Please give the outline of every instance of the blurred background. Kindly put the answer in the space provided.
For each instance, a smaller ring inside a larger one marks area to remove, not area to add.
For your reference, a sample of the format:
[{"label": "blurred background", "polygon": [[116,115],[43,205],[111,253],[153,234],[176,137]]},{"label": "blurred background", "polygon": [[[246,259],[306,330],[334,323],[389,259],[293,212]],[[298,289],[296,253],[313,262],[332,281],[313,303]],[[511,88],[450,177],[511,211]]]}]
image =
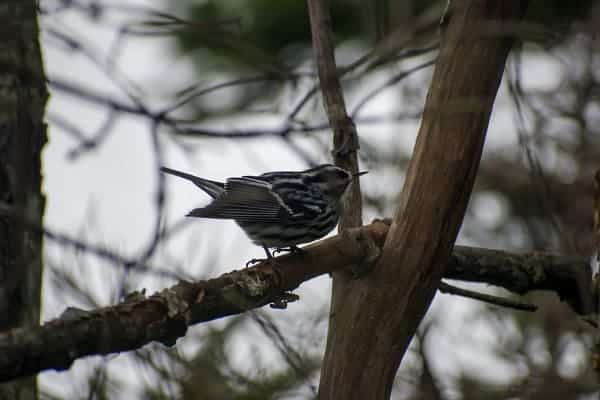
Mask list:
[{"label": "blurred background", "polygon": [[[156,1],[152,0],[45,0],[40,2],[41,39],[51,95],[47,111],[50,138],[44,153],[44,185],[47,196],[46,227],[70,240],[46,240],[43,303],[43,321],[57,317],[67,307],[92,308],[116,303],[127,293],[145,288],[150,293],[173,284],[178,279],[205,279],[242,267],[247,260],[263,255],[233,222],[184,219],[190,209],[208,202],[207,196],[185,181],[159,176],[158,167],[164,165],[216,180],[277,170],[298,170],[331,160],[331,138],[318,89],[306,2],[291,0]],[[596,0],[531,2],[523,43],[511,52],[490,124],[483,160],[458,243],[519,252],[548,251],[587,256],[593,253],[592,218],[593,175],[600,166],[600,5]],[[77,360],[68,372],[43,372],[38,379],[44,399],[315,399],[327,328],[331,277],[322,275],[296,290],[301,299],[284,310],[265,309],[192,327],[173,349],[157,344],[116,356]],[[516,312],[438,293],[396,377],[393,399],[596,399],[600,386],[588,360],[593,342],[576,315],[553,295],[539,293],[529,299],[541,307],[536,313]],[[446,1],[330,0],[337,57],[348,108],[360,132],[360,167],[370,171],[362,180],[365,220],[392,216],[415,139],[439,44],[439,23]],[[500,289],[458,282],[463,287],[511,296]]]}]

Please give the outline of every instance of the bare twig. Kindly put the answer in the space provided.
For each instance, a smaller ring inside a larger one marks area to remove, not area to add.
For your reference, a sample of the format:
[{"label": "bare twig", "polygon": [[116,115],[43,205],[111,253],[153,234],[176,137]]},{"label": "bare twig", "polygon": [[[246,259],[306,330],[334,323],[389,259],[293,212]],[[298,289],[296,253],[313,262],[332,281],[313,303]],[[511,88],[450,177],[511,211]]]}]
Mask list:
[{"label": "bare twig", "polygon": [[509,308],[517,310],[533,312],[537,310],[538,307],[532,304],[513,300],[511,299],[495,296],[457,287],[440,281],[439,290],[442,293],[452,294],[477,300],[502,307]]},{"label": "bare twig", "polygon": [[127,270],[133,270],[150,273],[154,275],[177,280],[181,279],[181,276],[165,269],[163,270],[157,269],[147,265],[147,259],[133,258],[126,257],[112,251],[104,246],[88,243],[79,239],[74,238],[62,233],[51,230],[35,223],[28,217],[23,209],[11,206],[4,203],[0,202],[0,216],[9,217],[27,225],[30,230],[41,232],[45,238],[63,246],[87,253],[108,261]]},{"label": "bare twig", "polygon": [[[359,148],[358,137],[354,123],[347,114],[342,90],[335,61],[332,38],[331,18],[330,13],[323,0],[308,0],[308,5],[311,27],[312,38],[321,89],[324,105],[333,134],[333,153],[335,164],[353,173],[358,172],[358,161],[357,152]],[[344,211],[340,219],[339,230],[362,225],[362,206],[359,181],[355,181],[344,200]]]}]

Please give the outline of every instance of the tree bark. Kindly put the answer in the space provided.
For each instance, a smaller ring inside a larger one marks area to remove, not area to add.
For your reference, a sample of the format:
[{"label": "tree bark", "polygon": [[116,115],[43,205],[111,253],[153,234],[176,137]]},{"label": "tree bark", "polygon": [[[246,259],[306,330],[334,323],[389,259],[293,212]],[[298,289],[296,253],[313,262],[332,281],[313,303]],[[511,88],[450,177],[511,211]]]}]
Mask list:
[{"label": "tree bark", "polygon": [[[0,382],[31,375],[46,369],[66,369],[77,359],[90,355],[103,355],[133,350],[154,341],[170,345],[186,334],[188,326],[240,313],[272,303],[281,306],[295,297],[286,293],[308,279],[359,263],[373,262],[380,253],[390,227],[381,221],[363,227],[347,230],[342,234],[307,247],[301,255],[292,254],[279,257],[275,266],[268,262],[249,268],[231,272],[207,281],[191,282],[182,281],[171,287],[149,296],[136,292],[129,294],[122,303],[94,310],[67,309],[60,317],[36,328],[22,327],[0,334]],[[444,276],[454,279],[494,284],[521,295],[536,290],[553,290],[580,314],[589,314],[592,297],[589,282],[591,275],[589,263],[583,258],[536,253],[519,255],[493,250],[456,246]]]},{"label": "tree bark", "polygon": [[[453,0],[448,25],[443,33],[439,57],[426,102],[424,115],[396,214],[380,258],[372,274],[361,280],[344,282],[344,307],[337,301],[332,302],[328,341],[319,390],[319,399],[388,399],[397,370],[408,345],[427,309],[439,284],[462,221],[480,159],[491,110],[502,75],[506,58],[513,42],[509,34],[497,33],[498,23],[514,22],[522,18],[527,1],[471,0]],[[491,22],[494,26],[495,35],[485,29]]]},{"label": "tree bark", "polygon": [[[43,116],[47,94],[38,37],[37,12],[37,2],[33,0],[7,0],[0,3],[0,196],[3,202],[27,209],[30,219],[41,224],[44,206],[44,198],[41,192],[41,151],[46,139],[45,126]],[[28,230],[24,225],[10,218],[0,217],[0,332],[17,327],[31,327],[39,325],[42,261],[42,237],[40,233]],[[0,399],[21,400],[38,398],[35,377],[0,385]]]}]

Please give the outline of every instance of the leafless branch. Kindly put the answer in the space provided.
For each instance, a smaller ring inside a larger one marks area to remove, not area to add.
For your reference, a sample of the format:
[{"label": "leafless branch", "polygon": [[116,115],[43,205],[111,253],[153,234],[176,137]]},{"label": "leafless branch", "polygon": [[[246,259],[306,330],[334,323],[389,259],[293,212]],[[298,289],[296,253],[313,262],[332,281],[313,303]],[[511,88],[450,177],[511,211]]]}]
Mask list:
[{"label": "leafless branch", "polygon": [[439,292],[444,293],[451,294],[473,299],[495,305],[507,308],[524,311],[528,311],[532,312],[537,310],[537,306],[532,304],[501,297],[478,292],[458,287],[442,282],[439,284]]},{"label": "leafless branch", "polygon": [[[390,228],[385,222],[377,221],[361,228],[352,228],[339,235],[306,247],[306,252],[278,257],[275,264],[263,263],[251,268],[231,272],[210,280],[194,282],[183,281],[148,297],[142,292],[130,293],[121,304],[89,311],[69,309],[60,317],[37,328],[21,328],[0,334],[0,382],[32,374],[47,369],[67,369],[74,360],[89,355],[100,355],[132,350],[154,341],[170,345],[185,334],[188,326],[240,313],[275,302],[280,305],[295,299],[287,293],[309,279],[362,262],[374,263]],[[445,277],[456,279],[466,278],[504,287],[521,294],[536,290],[550,290],[565,295],[581,283],[580,277],[590,273],[588,265],[584,259],[544,254],[517,255],[493,250],[459,247],[455,249]],[[580,303],[566,298],[572,306]],[[587,311],[582,309],[575,309],[579,314]],[[506,267],[506,260],[510,260],[510,268]]]}]

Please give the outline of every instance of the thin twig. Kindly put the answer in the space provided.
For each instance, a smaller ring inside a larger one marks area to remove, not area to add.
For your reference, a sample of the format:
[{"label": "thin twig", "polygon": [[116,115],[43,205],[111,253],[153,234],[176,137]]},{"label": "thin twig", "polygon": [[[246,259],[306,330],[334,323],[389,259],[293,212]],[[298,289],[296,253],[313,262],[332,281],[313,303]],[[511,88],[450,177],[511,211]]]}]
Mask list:
[{"label": "thin twig", "polygon": [[[347,112],[339,75],[336,65],[332,38],[331,17],[327,3],[321,0],[308,0],[308,5],[313,45],[324,106],[333,134],[333,156],[335,164],[353,173],[358,172],[358,159],[357,154],[359,147],[358,135],[354,124]],[[360,184],[358,179],[351,187],[344,201],[342,214],[339,225],[339,230],[362,225],[362,208]]]},{"label": "thin twig", "polygon": [[182,279],[181,275],[172,272],[166,269],[160,269],[149,266],[146,259],[130,258],[119,254],[110,250],[104,246],[92,244],[49,229],[34,222],[27,214],[26,210],[0,201],[0,216],[4,217],[8,217],[26,225],[29,230],[41,232],[45,238],[65,247],[70,247],[76,250],[85,252],[107,261],[117,266],[121,266],[127,270],[134,270],[137,272],[144,272],[171,279],[178,280]]},{"label": "thin twig", "polygon": [[452,294],[477,300],[502,307],[509,308],[517,310],[533,312],[537,310],[538,307],[532,304],[509,299],[482,293],[461,288],[440,281],[439,290],[442,293]]}]

